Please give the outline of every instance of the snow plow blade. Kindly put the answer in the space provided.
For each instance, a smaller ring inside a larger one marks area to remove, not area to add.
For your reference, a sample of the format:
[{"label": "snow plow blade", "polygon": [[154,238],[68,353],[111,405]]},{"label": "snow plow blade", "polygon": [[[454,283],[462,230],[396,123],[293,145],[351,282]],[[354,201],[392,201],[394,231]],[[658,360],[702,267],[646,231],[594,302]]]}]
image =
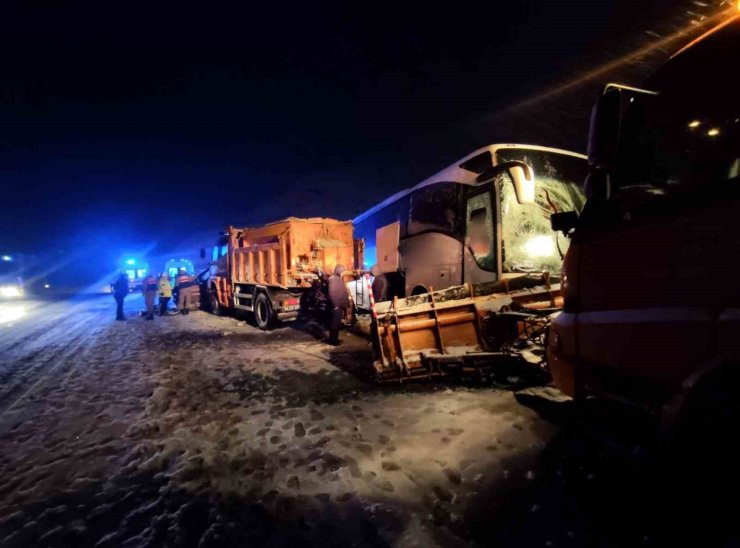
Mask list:
[{"label": "snow plow blade", "polygon": [[457,286],[416,296],[376,304],[373,324],[376,352],[374,365],[377,379],[382,381],[451,376],[470,376],[487,377],[497,370],[524,363],[539,364],[544,354],[544,334],[550,315],[558,310],[561,303],[559,286],[551,286],[547,277],[523,276],[502,282]]}]

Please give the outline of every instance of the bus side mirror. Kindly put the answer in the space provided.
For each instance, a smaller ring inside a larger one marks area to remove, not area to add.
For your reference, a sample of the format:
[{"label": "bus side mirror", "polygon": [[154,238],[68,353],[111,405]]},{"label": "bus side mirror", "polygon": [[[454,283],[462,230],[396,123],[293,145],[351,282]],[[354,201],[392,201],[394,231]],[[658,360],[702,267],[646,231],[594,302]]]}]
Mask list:
[{"label": "bus side mirror", "polygon": [[551,229],[556,232],[561,232],[564,234],[568,234],[571,230],[575,229],[578,223],[578,214],[574,211],[569,211],[567,212],[553,213],[550,218]]},{"label": "bus side mirror", "polygon": [[206,249],[204,248],[200,248],[200,258],[203,259],[206,257]]},{"label": "bus side mirror", "polygon": [[524,163],[524,166],[516,165],[512,166],[508,170],[513,182],[516,196],[519,204],[531,204],[535,203],[535,183],[533,170]]},{"label": "bus side mirror", "polygon": [[476,178],[476,182],[480,184],[491,181],[504,172],[508,172],[513,182],[515,192],[517,200],[520,204],[530,204],[535,203],[535,184],[534,173],[531,167],[525,163],[520,161],[511,161],[499,164],[481,174]]}]

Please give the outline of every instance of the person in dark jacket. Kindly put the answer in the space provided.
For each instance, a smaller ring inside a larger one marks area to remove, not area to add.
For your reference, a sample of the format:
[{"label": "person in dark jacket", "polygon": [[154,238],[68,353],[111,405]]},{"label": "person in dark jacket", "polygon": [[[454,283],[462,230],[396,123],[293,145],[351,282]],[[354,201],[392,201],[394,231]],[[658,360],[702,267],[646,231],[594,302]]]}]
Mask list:
[{"label": "person in dark jacket", "polygon": [[123,309],[124,300],[129,292],[129,280],[125,273],[121,273],[112,286],[112,292],[117,304],[116,320],[121,321],[125,320]]},{"label": "person in dark jacket", "polygon": [[349,306],[349,294],[345,283],[342,276],[345,269],[344,265],[339,264],[335,267],[333,276],[329,277],[328,286],[329,298],[331,305],[331,314],[330,333],[327,341],[329,344],[336,345],[341,344],[338,335],[342,320],[344,317]]},{"label": "person in dark jacket", "polygon": [[374,279],[372,283],[372,288],[373,298],[376,303],[388,300],[387,293],[387,281],[378,264],[371,266],[371,274],[373,275]]}]

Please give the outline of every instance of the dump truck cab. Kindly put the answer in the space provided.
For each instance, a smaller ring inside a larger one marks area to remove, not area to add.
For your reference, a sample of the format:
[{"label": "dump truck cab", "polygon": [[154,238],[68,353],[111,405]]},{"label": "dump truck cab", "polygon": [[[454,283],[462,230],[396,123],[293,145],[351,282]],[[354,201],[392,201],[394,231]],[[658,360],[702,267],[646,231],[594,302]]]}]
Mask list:
[{"label": "dump truck cab", "polygon": [[718,402],[716,395],[731,389],[735,399],[740,392],[740,340],[736,335],[740,326],[740,285],[733,279],[740,243],[740,83],[732,75],[740,48],[740,21],[736,16],[678,53],[640,88],[607,84],[593,111],[589,145],[590,172],[586,185],[588,200],[581,215],[565,213],[552,216],[553,227],[573,237],[562,270],[563,311],[550,326],[547,360],[556,386],[581,402],[589,397],[618,403],[642,415],[664,434],[685,423],[685,410],[698,408],[697,398]]}]

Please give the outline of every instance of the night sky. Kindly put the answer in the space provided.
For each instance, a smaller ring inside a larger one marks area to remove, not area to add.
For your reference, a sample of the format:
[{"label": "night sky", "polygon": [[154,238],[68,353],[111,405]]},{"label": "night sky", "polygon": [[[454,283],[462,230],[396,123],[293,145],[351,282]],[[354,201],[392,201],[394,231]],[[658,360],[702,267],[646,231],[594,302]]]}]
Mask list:
[{"label": "night sky", "polygon": [[369,3],[266,3],[238,9],[217,9],[206,3],[191,9],[98,3],[96,8],[3,9],[0,25],[0,126],[0,249],[45,255],[51,251],[81,260],[91,272],[107,268],[122,253],[154,246],[161,252],[194,234],[231,224],[252,225],[291,214],[350,218],[399,189],[411,185],[474,149],[497,140],[519,141],[584,150],[588,111],[599,82],[585,86],[585,95],[511,114],[510,107],[650,39],[649,28],[668,29],[692,17],[690,10],[714,10],[719,2],[605,0],[584,2],[518,1],[510,2],[419,4],[415,7]]}]

